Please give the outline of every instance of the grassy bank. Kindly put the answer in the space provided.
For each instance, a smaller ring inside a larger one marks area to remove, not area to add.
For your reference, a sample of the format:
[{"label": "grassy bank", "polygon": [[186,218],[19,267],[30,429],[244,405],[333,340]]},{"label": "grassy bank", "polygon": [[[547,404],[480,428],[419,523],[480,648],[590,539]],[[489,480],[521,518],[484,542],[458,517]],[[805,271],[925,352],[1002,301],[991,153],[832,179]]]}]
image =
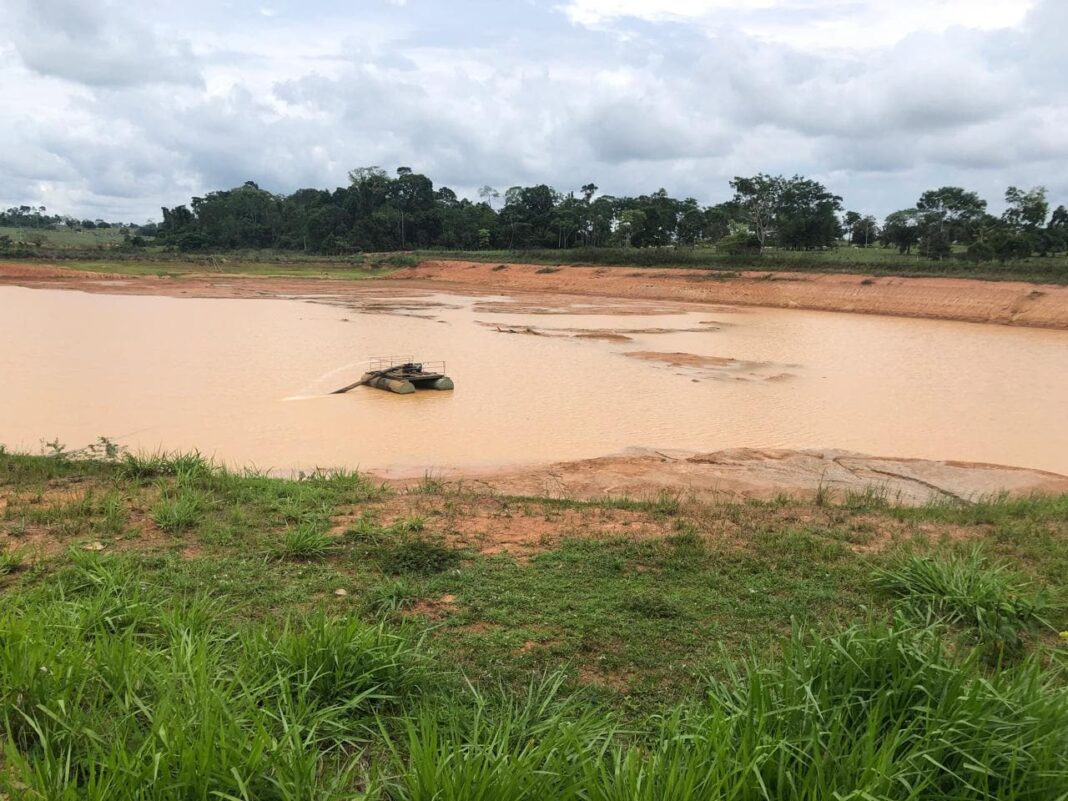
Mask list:
[{"label": "grassy bank", "polygon": [[0,790],[13,798],[464,799],[1034,799],[1059,798],[1068,779],[1068,702],[1062,673],[1068,555],[1068,496],[898,508],[874,493],[849,497],[703,505],[673,496],[581,502],[476,494],[428,480],[408,491],[391,490],[352,472],[285,480],[219,470],[195,456],[78,458],[0,453],[0,738]]},{"label": "grassy bank", "polygon": [[1061,284],[1068,283],[1068,255],[1029,258],[1002,264],[995,262],[974,263],[957,258],[937,261],[878,247],[860,248],[844,246],[822,251],[792,251],[769,249],[758,256],[732,256],[707,248],[578,248],[567,250],[438,251],[417,251],[413,254],[422,259],[457,259],[488,262],[530,263],[556,265],[591,265],[703,269],[727,272],[751,271],[857,273],[887,276],[915,276],[973,278],[988,280],[1009,280]]},{"label": "grassy bank", "polygon": [[59,258],[44,256],[33,260],[21,259],[7,260],[17,263],[55,263],[67,268],[91,272],[138,276],[177,277],[194,274],[226,274],[265,277],[317,277],[353,280],[383,276],[392,270],[416,265],[419,260],[410,254],[375,254],[341,259],[309,258],[256,252],[223,256],[147,256],[143,254],[125,254],[122,258],[106,257]]},{"label": "grassy bank", "polygon": [[246,251],[217,254],[174,253],[152,248],[139,250],[67,248],[42,249],[31,258],[10,258],[16,260],[58,263],[77,269],[138,275],[179,275],[191,272],[217,272],[258,275],[360,277],[370,272],[412,266],[427,259],[569,265],[704,269],[728,275],[740,271],[860,273],[882,276],[915,276],[973,278],[985,280],[1009,280],[1059,284],[1068,283],[1068,255],[1029,258],[1002,264],[995,262],[974,263],[958,258],[936,261],[881,248],[841,247],[823,251],[779,251],[770,249],[758,256],[730,256],[708,248],[578,248],[563,250],[440,251],[429,250],[330,257],[280,251]]}]

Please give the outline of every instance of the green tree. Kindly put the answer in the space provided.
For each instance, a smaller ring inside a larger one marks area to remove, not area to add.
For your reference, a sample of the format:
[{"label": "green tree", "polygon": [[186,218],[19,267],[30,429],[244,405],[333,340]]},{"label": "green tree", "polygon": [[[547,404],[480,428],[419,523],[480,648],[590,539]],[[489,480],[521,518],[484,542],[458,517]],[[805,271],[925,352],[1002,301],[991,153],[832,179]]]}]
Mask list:
[{"label": "green tree", "polygon": [[796,175],[791,178],[760,174],[749,178],[737,177],[729,183],[736,193],[732,201],[741,220],[747,224],[762,248],[769,244],[798,249],[809,249],[833,245],[842,233],[837,213],[841,211],[841,198],[831,193],[819,182]]},{"label": "green tree", "polygon": [[1041,186],[1025,191],[1011,185],[1006,191],[1005,198],[1007,208],[1001,217],[1004,221],[1017,230],[1035,231],[1044,225],[1049,211],[1046,188]]},{"label": "green tree", "polygon": [[646,216],[645,212],[639,209],[627,209],[621,212],[617,230],[617,234],[624,247],[628,247],[632,246],[634,238],[640,234],[646,222]]},{"label": "green tree", "polygon": [[920,213],[918,209],[904,209],[892,213],[887,216],[882,227],[881,238],[885,245],[896,247],[901,254],[908,254],[919,241],[921,232]]},{"label": "green tree", "polygon": [[765,247],[772,233],[783,184],[783,177],[773,177],[762,173],[749,178],[736,177],[728,183],[735,192],[733,203],[737,209],[740,219],[747,224],[759,243],[761,249]]},{"label": "green tree", "polygon": [[858,218],[852,224],[848,226],[848,231],[851,244],[861,247],[867,247],[875,242],[879,236],[879,228],[876,220],[873,216],[869,215],[861,217],[857,214]]},{"label": "green tree", "polygon": [[959,187],[949,186],[923,192],[915,207],[922,213],[921,222],[922,227],[921,238],[933,243],[961,243],[966,244],[974,239],[976,226],[986,212],[987,203],[975,193]]},{"label": "green tree", "polygon": [[1054,253],[1068,250],[1068,208],[1061,204],[1053,211],[1046,229],[1049,251]]}]

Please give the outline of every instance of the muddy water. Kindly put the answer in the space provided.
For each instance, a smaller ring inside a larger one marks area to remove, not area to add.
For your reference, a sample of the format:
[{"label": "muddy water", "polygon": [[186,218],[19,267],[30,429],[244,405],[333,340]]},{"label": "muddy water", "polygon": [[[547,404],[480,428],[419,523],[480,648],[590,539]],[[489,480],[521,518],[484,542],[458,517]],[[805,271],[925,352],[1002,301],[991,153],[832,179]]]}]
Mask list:
[{"label": "muddy water", "polygon": [[[126,296],[0,286],[0,443],[32,451],[53,438],[75,447],[105,435],[135,449],[198,449],[228,463],[280,470],[338,466],[421,470],[433,466],[481,466],[592,457],[638,446],[706,451],[730,447],[834,447],[885,455],[994,462],[1068,472],[1068,332],[804,311],[685,307],[547,299],[531,301],[409,293],[399,307],[378,288],[344,306],[327,298],[296,300],[219,300]],[[402,397],[364,387],[340,397],[324,394],[359,377],[367,356],[396,354],[446,360],[457,390]]]}]

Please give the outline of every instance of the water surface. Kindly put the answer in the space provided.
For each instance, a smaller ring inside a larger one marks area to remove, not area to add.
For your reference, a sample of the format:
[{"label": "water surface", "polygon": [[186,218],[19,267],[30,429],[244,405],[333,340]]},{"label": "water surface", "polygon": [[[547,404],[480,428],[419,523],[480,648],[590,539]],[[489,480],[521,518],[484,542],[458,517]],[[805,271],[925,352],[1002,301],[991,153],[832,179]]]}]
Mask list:
[{"label": "water surface", "polygon": [[[54,438],[74,448],[104,435],[137,450],[198,449],[230,464],[282,470],[333,467],[418,469],[541,462],[598,456],[637,446],[707,451],[729,447],[842,448],[880,455],[983,461],[1068,472],[1068,332],[795,310],[662,307],[611,300],[611,308],[571,306],[566,299],[550,304],[569,313],[549,314],[500,299],[413,293],[413,309],[351,308],[304,300],[217,300],[97,294],[0,286],[0,443],[32,451]],[[396,354],[446,360],[456,391],[403,396],[362,388],[338,397],[324,394],[359,377],[368,356]],[[607,341],[574,336],[588,329],[628,330],[628,340]],[[632,352],[698,355],[697,361],[680,356],[633,358]],[[636,329],[670,329],[670,333],[632,333]],[[511,333],[531,326],[542,334]]]}]

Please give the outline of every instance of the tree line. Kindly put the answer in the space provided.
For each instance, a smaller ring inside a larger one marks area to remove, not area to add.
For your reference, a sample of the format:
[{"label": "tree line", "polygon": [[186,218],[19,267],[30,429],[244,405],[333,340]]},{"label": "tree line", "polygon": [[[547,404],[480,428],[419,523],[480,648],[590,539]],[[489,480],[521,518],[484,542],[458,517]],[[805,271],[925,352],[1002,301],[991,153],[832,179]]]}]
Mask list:
[{"label": "tree line", "polygon": [[663,190],[635,197],[598,194],[598,186],[589,182],[578,192],[561,193],[546,184],[511,187],[503,193],[484,185],[477,201],[459,197],[448,187],[436,188],[429,178],[402,166],[393,177],[377,166],[352,170],[348,186],[332,190],[301,189],[289,195],[274,195],[252,183],[194,198],[189,205],[163,209],[157,240],[181,250],[271,248],[333,254],[415,248],[474,249],[560,249],[580,247],[660,247],[720,243],[731,252],[759,250],[768,246],[810,249],[833,246],[841,235],[841,200],[817,182],[798,176],[787,178],[761,175],[730,182],[736,193],[731,201],[703,208],[695,198],[676,199]]},{"label": "tree line", "polygon": [[580,247],[655,247],[712,244],[728,254],[758,253],[768,247],[809,250],[832,247],[844,238],[858,247],[884,246],[941,260],[956,252],[979,261],[1059,252],[1068,249],[1068,211],[1061,205],[1050,215],[1045,188],[1006,190],[1007,211],[999,218],[986,213],[986,202],[975,193],[953,186],[923,192],[915,207],[891,213],[881,225],[870,215],[843,211],[842,198],[811,178],[758,175],[730,180],[733,196],[724,202],[704,207],[693,198],[675,199],[662,189],[644,196],[601,195],[593,182],[583,185],[579,192],[562,193],[545,184],[512,187],[502,193],[485,185],[476,201],[459,197],[448,187],[436,188],[430,178],[401,166],[393,176],[377,166],[352,170],[349,185],[332,190],[302,189],[288,195],[271,194],[250,181],[239,187],[193,198],[190,204],[164,210],[157,239],[179,250],[264,248],[334,254],[402,249],[560,249]]},{"label": "tree line", "polygon": [[0,210],[0,227],[55,230],[66,228],[72,230],[86,230],[118,228],[135,230],[144,235],[154,235],[156,225],[140,226],[133,223],[115,223],[100,219],[83,219],[55,214],[49,214],[45,206],[20,205],[10,207],[5,210]]},{"label": "tree line", "polygon": [[[887,217],[878,236],[885,245],[895,247],[903,254],[916,250],[920,255],[939,260],[947,258],[953,253],[955,245],[966,246],[965,257],[977,261],[999,260],[1003,262],[1036,254],[1042,256],[1068,250],[1068,210],[1061,204],[1051,213],[1046,189],[1042,187],[1024,190],[1011,186],[1005,192],[1006,209],[1000,217],[987,213],[987,202],[976,194],[958,187],[945,187],[924,192],[914,207],[894,212]],[[862,235],[866,238],[871,219],[854,217],[850,231],[851,242],[856,243]]]},{"label": "tree line", "polygon": [[[540,249],[692,247],[708,244],[729,255],[760,254],[764,249],[815,250],[837,246],[844,240],[857,247],[883,247],[934,259],[1008,260],[1068,251],[1068,211],[1063,204],[1051,211],[1045,187],[1005,190],[1006,212],[994,217],[979,194],[955,186],[923,191],[915,206],[890,213],[881,223],[873,216],[843,209],[842,199],[817,181],[798,175],[790,177],[762,174],[730,180],[731,198],[706,207],[693,198],[675,199],[663,189],[643,196],[600,195],[598,186],[588,182],[577,192],[562,193],[545,184],[512,187],[503,192],[484,185],[477,201],[460,197],[446,186],[436,187],[430,178],[403,166],[391,174],[376,166],[351,170],[348,185],[331,190],[305,188],[287,195],[268,192],[253,182],[192,198],[191,203],[162,209],[162,223],[129,229],[128,244],[143,246],[148,236],[167,249],[191,252],[249,249],[269,249],[331,255],[410,249]],[[45,215],[45,208],[24,206],[0,212],[0,225],[102,227],[108,223]]]}]

